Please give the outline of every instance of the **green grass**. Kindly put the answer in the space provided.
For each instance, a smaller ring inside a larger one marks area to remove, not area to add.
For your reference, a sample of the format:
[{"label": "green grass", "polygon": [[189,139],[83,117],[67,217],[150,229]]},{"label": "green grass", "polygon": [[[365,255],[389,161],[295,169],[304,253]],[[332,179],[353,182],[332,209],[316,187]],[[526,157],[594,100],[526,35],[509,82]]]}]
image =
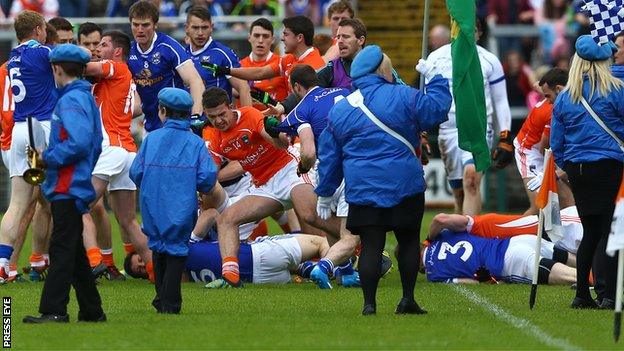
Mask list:
[{"label": "green grass", "polygon": [[[68,309],[73,323],[66,325],[23,325],[20,320],[25,314],[36,314],[42,283],[18,283],[1,286],[2,296],[12,296],[12,347],[17,349],[288,349],[551,349],[555,345],[584,349],[624,349],[612,340],[612,313],[605,311],[579,311],[568,308],[574,293],[567,287],[540,287],[536,309],[532,311],[528,308],[529,285],[480,285],[463,287],[499,307],[523,326],[516,328],[467,298],[455,286],[427,283],[421,275],[416,288],[417,301],[430,312],[425,316],[395,316],[393,311],[401,292],[398,271],[394,269],[381,283],[378,292],[378,316],[361,317],[361,290],[338,287],[330,291],[320,291],[312,283],[254,286],[246,284],[245,289],[210,291],[195,283],[183,284],[183,310],[180,316],[157,315],[150,305],[154,287],[142,281],[111,282],[101,281],[99,289],[109,322],[100,324],[75,323],[78,309],[73,295]],[[429,224],[432,214],[428,213],[424,222]],[[388,250],[395,245],[389,236]],[[121,247],[116,247],[116,253],[123,253]]]}]

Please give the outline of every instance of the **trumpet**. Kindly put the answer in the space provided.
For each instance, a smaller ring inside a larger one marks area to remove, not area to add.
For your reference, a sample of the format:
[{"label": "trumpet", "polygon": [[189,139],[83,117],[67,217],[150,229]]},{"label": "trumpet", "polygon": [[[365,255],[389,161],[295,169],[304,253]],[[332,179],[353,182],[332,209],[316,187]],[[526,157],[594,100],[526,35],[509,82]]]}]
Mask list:
[{"label": "trumpet", "polygon": [[37,160],[38,153],[34,150],[30,149],[30,155],[31,153],[30,162],[31,168],[27,169],[23,174],[24,180],[29,184],[35,186],[39,185],[43,183],[45,179],[45,173],[42,168],[38,167]]},{"label": "trumpet", "polygon": [[30,164],[31,168],[27,169],[23,174],[24,180],[29,184],[35,186],[39,185],[44,182],[45,178],[45,174],[43,168],[39,167],[37,160],[38,156],[38,153],[35,148],[34,134],[33,129],[32,120],[32,116],[27,116],[27,122],[29,138],[29,145],[27,148],[27,154],[30,159]]}]

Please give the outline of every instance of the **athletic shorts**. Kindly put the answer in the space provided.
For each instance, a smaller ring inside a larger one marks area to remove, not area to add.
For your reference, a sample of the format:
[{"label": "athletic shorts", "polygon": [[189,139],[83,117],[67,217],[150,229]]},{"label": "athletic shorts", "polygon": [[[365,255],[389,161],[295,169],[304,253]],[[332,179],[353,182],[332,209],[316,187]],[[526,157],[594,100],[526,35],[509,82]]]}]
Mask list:
[{"label": "athletic shorts", "polygon": [[560,214],[561,218],[564,236],[562,240],[558,242],[555,246],[574,254],[576,254],[583,236],[583,228],[576,206],[571,206],[561,210]]},{"label": "athletic shorts", "polygon": [[514,152],[516,164],[522,178],[531,178],[535,176],[534,173],[541,172],[543,171],[544,157],[541,153],[539,144],[534,146],[530,148],[525,148],[520,146],[516,139],[514,139]]},{"label": "athletic shorts", "polygon": [[[9,153],[9,173],[11,178],[17,176],[21,177],[26,170],[30,168],[26,153],[26,148],[29,143],[28,126],[27,122],[16,122],[13,128],[11,146]],[[45,149],[47,147],[50,135],[50,121],[43,121],[41,122],[34,120],[34,136],[36,147]]]},{"label": "athletic shorts", "polygon": [[[502,275],[504,281],[512,283],[531,283],[534,275],[536,235],[521,235],[510,238],[510,242],[504,257],[504,265]],[[550,242],[542,239],[540,253],[540,258],[552,259],[554,252],[554,245]]]},{"label": "athletic shorts", "polygon": [[[441,155],[445,168],[448,180],[458,180],[463,179],[463,171],[466,164],[474,163],[472,154],[459,148],[458,141],[458,134],[451,132],[449,133],[441,133],[438,137],[438,143]],[[491,148],[493,137],[493,131],[488,128],[486,139],[489,148]]]},{"label": "athletic shorts", "polygon": [[129,152],[121,147],[113,146],[104,146],[92,173],[94,176],[109,183],[108,187],[108,191],[123,190],[129,190],[133,191],[137,189],[135,183],[130,179],[129,172],[132,164],[136,155],[134,152]]},{"label": "athletic shorts", "polygon": [[292,189],[297,186],[302,184],[311,183],[304,180],[304,178],[297,176],[296,171],[297,165],[297,161],[293,159],[264,184],[258,187],[254,186],[250,187],[245,196],[251,195],[265,197],[273,199],[277,201],[282,205],[284,210],[292,209],[291,193]]},{"label": "athletic shorts", "polygon": [[1,150],[2,158],[3,163],[7,170],[11,169],[10,168],[10,149],[8,150]]},{"label": "athletic shorts", "polygon": [[231,198],[237,197],[243,195],[248,191],[250,187],[253,187],[251,175],[246,172],[239,181],[233,184],[227,186],[223,188],[229,196]]},{"label": "athletic shorts", "polygon": [[301,262],[302,256],[301,248],[298,241],[294,235],[281,235],[277,236],[266,236],[260,237],[251,243],[253,262],[253,283],[258,284],[267,283],[282,284],[290,282],[291,278],[290,270],[295,270]]}]

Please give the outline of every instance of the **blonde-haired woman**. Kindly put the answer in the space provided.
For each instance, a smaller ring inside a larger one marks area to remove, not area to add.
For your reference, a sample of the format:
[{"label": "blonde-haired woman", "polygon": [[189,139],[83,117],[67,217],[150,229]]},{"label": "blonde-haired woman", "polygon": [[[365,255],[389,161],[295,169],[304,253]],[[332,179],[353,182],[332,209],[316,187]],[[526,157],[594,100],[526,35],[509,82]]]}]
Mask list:
[{"label": "blonde-haired woman", "polygon": [[[585,35],[578,38],[575,45],[576,51],[570,69],[568,83],[555,102],[551,126],[551,146],[556,162],[568,175],[584,230],[584,234],[578,250],[577,259],[577,285],[576,296],[572,303],[571,308],[595,308],[614,309],[616,270],[616,259],[606,255],[605,250],[614,208],[614,202],[622,176],[624,154],[615,138],[624,139],[624,83],[611,75],[611,57],[616,48],[611,42],[601,46],[595,43],[591,36]],[[595,258],[598,266],[593,269],[605,283],[604,291],[599,291],[598,299],[593,301],[589,288],[589,273]],[[614,133],[613,138],[592,116],[592,112]]]}]

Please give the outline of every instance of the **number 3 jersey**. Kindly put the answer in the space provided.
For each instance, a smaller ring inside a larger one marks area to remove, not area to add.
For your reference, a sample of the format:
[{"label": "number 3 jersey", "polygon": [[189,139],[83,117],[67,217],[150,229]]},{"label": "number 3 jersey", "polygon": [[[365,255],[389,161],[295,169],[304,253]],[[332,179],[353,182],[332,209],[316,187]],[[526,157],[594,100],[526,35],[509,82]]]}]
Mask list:
[{"label": "number 3 jersey", "polygon": [[486,267],[494,278],[501,278],[503,269],[505,254],[509,245],[509,239],[491,239],[478,237],[465,232],[457,233],[444,229],[432,243],[424,249],[423,262],[428,280],[434,282],[446,282],[454,278],[471,278],[480,267]]},{"label": "number 3 jersey", "polygon": [[[191,281],[202,282],[209,282],[213,280],[221,278],[222,261],[219,249],[218,242],[214,241],[202,241],[190,245],[186,265],[187,272]],[[247,243],[241,242],[238,255],[239,261],[239,270],[241,280],[245,282],[253,282],[253,258],[251,245]]]},{"label": "number 3 jersey", "polygon": [[50,120],[53,111],[58,98],[51,67],[48,56],[52,49],[42,45],[34,40],[30,40],[19,45],[11,51],[8,63],[9,78],[15,104],[14,117],[14,122],[24,122],[29,115],[34,117],[41,121]]}]

